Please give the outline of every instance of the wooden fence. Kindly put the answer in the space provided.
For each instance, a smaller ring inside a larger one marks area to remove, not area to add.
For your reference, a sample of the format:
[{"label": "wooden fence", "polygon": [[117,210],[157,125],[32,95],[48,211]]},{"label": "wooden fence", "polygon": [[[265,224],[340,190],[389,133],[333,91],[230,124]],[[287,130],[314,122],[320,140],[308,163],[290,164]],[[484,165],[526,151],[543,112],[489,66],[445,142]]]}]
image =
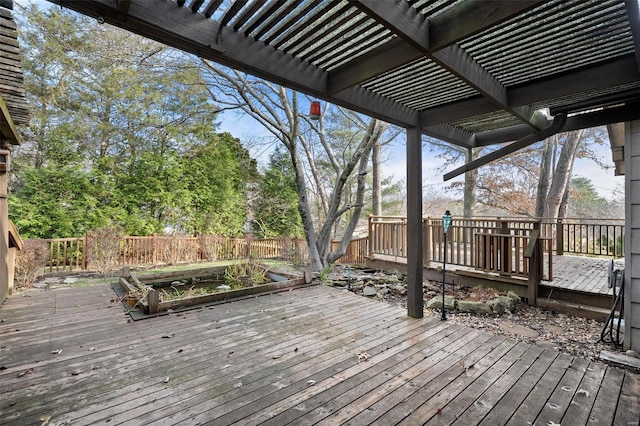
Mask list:
[{"label": "wooden fence", "polygon": [[[213,236],[187,237],[168,235],[153,235],[151,236],[125,236],[117,244],[117,252],[106,262],[104,253],[98,251],[90,236],[75,238],[65,238],[41,240],[46,244],[48,257],[44,272],[64,272],[84,270],[99,270],[107,263],[110,267],[133,266],[171,265],[209,261],[244,259],[251,257],[259,259],[279,259],[289,261],[295,264],[305,264],[308,258],[305,239],[280,238],[276,239],[231,238]],[[365,257],[368,252],[368,237],[351,240],[344,255],[335,263],[363,266],[365,262]],[[333,241],[332,249],[337,248],[339,242]]]},{"label": "wooden fence", "polygon": [[[366,262],[366,257],[368,253],[368,245],[369,241],[368,236],[350,240],[344,255],[334,263],[340,264],[358,266],[364,266]],[[340,245],[339,241],[333,241],[331,249],[334,250]]]}]

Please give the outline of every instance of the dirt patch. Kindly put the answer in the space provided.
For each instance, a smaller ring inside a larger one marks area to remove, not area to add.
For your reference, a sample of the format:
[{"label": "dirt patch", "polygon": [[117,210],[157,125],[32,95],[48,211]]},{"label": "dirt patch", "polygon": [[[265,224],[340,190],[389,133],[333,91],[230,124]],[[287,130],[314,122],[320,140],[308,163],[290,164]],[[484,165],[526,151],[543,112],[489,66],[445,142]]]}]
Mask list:
[{"label": "dirt patch", "polygon": [[531,338],[537,338],[540,334],[536,331],[526,326],[521,325],[510,321],[501,321],[497,323],[498,327],[506,333],[512,335],[517,336],[521,336]]}]

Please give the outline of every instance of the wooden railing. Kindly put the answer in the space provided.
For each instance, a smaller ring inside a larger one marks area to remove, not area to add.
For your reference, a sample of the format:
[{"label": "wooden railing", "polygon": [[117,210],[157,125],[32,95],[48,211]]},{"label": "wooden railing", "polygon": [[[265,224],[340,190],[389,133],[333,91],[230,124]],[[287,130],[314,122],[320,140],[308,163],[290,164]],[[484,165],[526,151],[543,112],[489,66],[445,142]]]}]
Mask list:
[{"label": "wooden railing", "polygon": [[[124,236],[119,243],[119,252],[115,256],[114,267],[190,263],[207,261],[243,259],[250,257],[261,259],[281,259],[302,264],[307,261],[307,250],[305,240],[292,238],[264,239],[242,238],[227,238],[215,236],[188,237],[169,235],[154,235],[150,236]],[[46,244],[48,257],[44,272],[63,272],[95,269],[97,263],[96,254],[91,252],[90,236],[80,238],[66,238],[41,240]],[[335,263],[363,266],[368,252],[368,237],[353,239],[346,248],[346,254]],[[333,250],[339,243],[335,241],[331,243]]]},{"label": "wooden railing", "polygon": [[[473,252],[475,233],[501,233],[507,228],[512,235],[528,235],[534,224],[539,223],[540,235],[544,242],[546,252],[553,250],[556,255],[566,254],[617,257],[624,257],[624,219],[576,219],[572,218],[558,219],[543,218],[539,220],[507,217],[503,218],[491,218],[479,217],[454,219],[448,234],[448,243],[453,245],[454,250],[447,255],[455,263],[466,266],[473,266],[473,261],[469,254]],[[406,218],[399,216],[372,216],[369,222],[370,252],[391,256],[406,257]],[[423,218],[424,261],[442,261],[443,228],[441,218]]]},{"label": "wooden railing", "polygon": [[45,268],[46,271],[51,272],[75,270],[82,270],[86,268],[86,257],[84,254],[86,246],[86,238],[63,238],[48,240],[43,240],[47,246],[47,251],[49,259]]},{"label": "wooden railing", "polygon": [[504,275],[528,277],[529,271],[529,264],[528,259],[524,256],[529,237],[521,235],[501,234],[496,233],[494,234],[476,234],[476,245],[477,249],[474,254],[474,261],[477,269],[493,272],[497,272]]},{"label": "wooden railing", "polygon": [[572,254],[602,256],[613,257],[624,257],[624,219],[576,219],[568,218],[557,220],[554,229],[556,241],[556,248],[557,254]]},{"label": "wooden railing", "polygon": [[[527,277],[529,269],[527,260],[524,256],[524,249],[532,231],[541,227],[540,222],[535,220],[508,218],[454,218],[446,235],[447,241],[447,263],[505,274],[510,271],[509,275]],[[394,216],[372,216],[369,220],[369,256],[381,255],[406,258],[407,247],[406,234],[406,218]],[[423,262],[443,262],[445,235],[441,218],[427,218],[422,220],[423,242]],[[550,281],[553,277],[552,240],[547,237],[540,237],[543,253],[547,254],[545,265],[544,277]]]},{"label": "wooden railing", "polygon": [[[552,251],[559,255],[570,254],[620,257],[624,256],[624,220],[574,219],[543,219],[539,221],[516,218],[455,218],[447,234],[447,263],[471,267],[480,267],[474,256],[478,242],[476,234],[504,234],[527,237],[535,226],[540,226],[540,236],[547,259],[544,274],[546,279],[553,279]],[[144,237],[123,237],[115,266],[190,263],[211,260],[229,260],[250,257],[273,259],[278,258],[302,262],[307,260],[306,243],[301,239],[272,239],[226,238],[214,236],[188,237],[155,235]],[[407,257],[407,225],[405,216],[371,216],[369,220],[369,237],[355,239],[351,241],[344,256],[335,263],[364,266],[366,257],[376,254],[403,258]],[[45,271],[50,272],[92,269],[92,256],[88,249],[87,237],[45,240],[49,257]],[[423,218],[423,261],[443,262],[444,235],[441,218],[427,218]],[[514,248],[522,238],[512,238],[513,252],[519,256],[517,262],[522,262],[519,249]]]}]

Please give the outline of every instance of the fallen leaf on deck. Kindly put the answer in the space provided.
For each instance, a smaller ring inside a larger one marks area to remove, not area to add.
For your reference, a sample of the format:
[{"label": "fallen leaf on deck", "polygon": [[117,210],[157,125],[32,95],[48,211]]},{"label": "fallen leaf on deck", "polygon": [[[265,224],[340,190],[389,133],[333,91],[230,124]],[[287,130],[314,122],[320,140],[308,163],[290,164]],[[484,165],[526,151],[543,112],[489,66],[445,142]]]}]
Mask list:
[{"label": "fallen leaf on deck", "polygon": [[175,336],[175,333],[168,333],[164,335],[163,334],[162,338],[171,338]]},{"label": "fallen leaf on deck", "polygon": [[89,347],[88,349],[89,351],[93,351],[97,348],[93,347]]},{"label": "fallen leaf on deck", "polygon": [[165,383],[169,383],[170,379],[170,377],[165,377],[164,382]]},{"label": "fallen leaf on deck", "polygon": [[62,353],[62,350],[60,349],[55,350],[51,351],[51,354],[58,354]]},{"label": "fallen leaf on deck", "polygon": [[316,384],[316,381],[314,380],[308,380],[306,383],[307,385],[312,386]]},{"label": "fallen leaf on deck", "polygon": [[18,373],[17,377],[22,377],[33,372],[33,369],[29,369]]},{"label": "fallen leaf on deck", "polygon": [[555,421],[550,421],[547,426],[561,426],[560,424],[553,422]]},{"label": "fallen leaf on deck", "polygon": [[284,355],[280,354],[278,355],[276,355],[272,356],[272,359],[278,359],[282,357]]},{"label": "fallen leaf on deck", "polygon": [[42,416],[41,418],[40,416],[40,421],[42,421],[42,422],[41,426],[45,426],[48,425],[50,420],[52,416]]},{"label": "fallen leaf on deck", "polygon": [[367,361],[370,357],[370,355],[364,350],[359,350],[361,351],[357,354],[358,358],[358,362]]},{"label": "fallen leaf on deck", "polygon": [[588,398],[589,396],[589,392],[587,390],[583,389],[579,389],[576,393],[576,395],[582,395]]},{"label": "fallen leaf on deck", "polygon": [[80,370],[75,370],[71,372],[72,377],[73,376],[77,376],[79,375],[84,371]]}]

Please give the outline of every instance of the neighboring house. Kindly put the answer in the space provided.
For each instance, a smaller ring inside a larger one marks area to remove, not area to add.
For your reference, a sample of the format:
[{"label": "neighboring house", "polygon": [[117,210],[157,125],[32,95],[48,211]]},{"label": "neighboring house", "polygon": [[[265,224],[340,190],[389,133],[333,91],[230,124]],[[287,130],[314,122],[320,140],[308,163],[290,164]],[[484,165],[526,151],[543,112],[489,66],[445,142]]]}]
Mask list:
[{"label": "neighboring house", "polygon": [[4,301],[13,288],[13,260],[16,252],[11,247],[21,248],[21,241],[16,230],[8,220],[8,173],[10,169],[10,156],[13,145],[19,145],[21,141],[21,136],[16,126],[28,124],[29,116],[26,101],[23,78],[20,50],[17,38],[17,26],[12,17],[13,2],[9,0],[0,0],[0,304]]}]

